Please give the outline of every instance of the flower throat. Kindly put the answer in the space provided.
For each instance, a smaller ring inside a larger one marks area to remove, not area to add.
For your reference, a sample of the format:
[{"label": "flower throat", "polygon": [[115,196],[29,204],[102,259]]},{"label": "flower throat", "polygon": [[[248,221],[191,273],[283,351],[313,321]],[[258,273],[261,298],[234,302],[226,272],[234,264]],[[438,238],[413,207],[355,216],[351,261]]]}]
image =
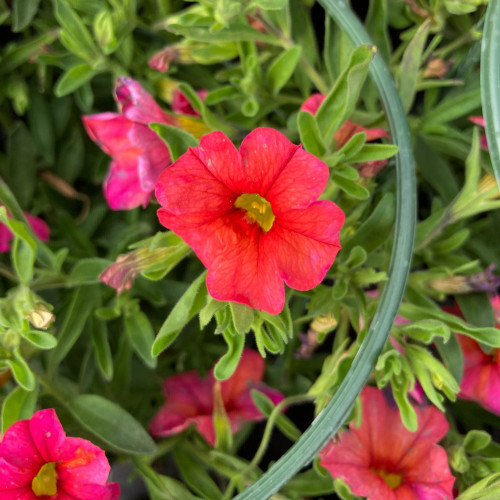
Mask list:
[{"label": "flower throat", "polygon": [[272,227],[275,219],[275,217],[272,211],[271,205],[267,200],[256,193],[244,193],[237,198],[235,202],[235,207],[245,210],[247,213],[247,219],[251,222],[257,222],[263,230],[265,232],[269,231]]}]

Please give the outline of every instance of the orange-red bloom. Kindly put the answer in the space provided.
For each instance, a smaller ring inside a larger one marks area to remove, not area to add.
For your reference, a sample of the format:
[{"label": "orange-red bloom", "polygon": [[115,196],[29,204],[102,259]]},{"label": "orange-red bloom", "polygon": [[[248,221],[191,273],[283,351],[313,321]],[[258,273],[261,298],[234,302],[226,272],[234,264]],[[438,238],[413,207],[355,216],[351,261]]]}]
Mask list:
[{"label": "orange-red bloom", "polygon": [[316,201],[325,187],[329,174],[326,164],[290,141],[278,131],[268,128],[257,128],[244,139],[238,151],[222,132],[214,132],[202,137],[199,147],[191,148],[160,175],[156,188],[156,196],[162,207],[158,212],[160,222],[184,239],[194,250],[208,270],[206,283],[209,293],[217,300],[239,302],[275,315],[283,309],[285,297],[284,280],[290,287],[300,290],[309,290],[319,284],[332,264],[339,249],[339,232],[344,220],[344,213],[331,201]]},{"label": "orange-red bloom", "polygon": [[338,438],[331,441],[320,453],[321,463],[334,477],[343,479],[350,487],[353,493],[374,500],[444,500],[453,498],[452,491],[454,479],[450,471],[445,450],[437,444],[444,436],[448,429],[448,424],[443,414],[433,406],[415,408],[418,419],[418,430],[414,433],[409,431],[403,426],[398,409],[395,405],[389,405],[382,391],[372,387],[365,387],[361,394],[362,408],[362,420],[359,429],[351,422],[349,430],[340,434]]},{"label": "orange-red bloom", "polygon": [[175,375],[165,380],[164,385],[164,393],[167,401],[152,420],[150,426],[151,431],[154,436],[167,436],[181,432],[189,426],[194,425],[210,444],[215,445],[215,436],[213,415],[216,404],[215,399],[218,395],[214,390],[215,384],[220,384],[219,396],[222,400],[233,433],[237,432],[245,422],[262,420],[264,417],[253,403],[250,391],[256,389],[268,396],[276,405],[284,398],[280,392],[261,383],[264,373],[265,366],[262,358],[256,351],[245,349],[237,368],[230,378],[222,382],[216,382],[212,370],[207,378],[201,378],[196,371]]}]

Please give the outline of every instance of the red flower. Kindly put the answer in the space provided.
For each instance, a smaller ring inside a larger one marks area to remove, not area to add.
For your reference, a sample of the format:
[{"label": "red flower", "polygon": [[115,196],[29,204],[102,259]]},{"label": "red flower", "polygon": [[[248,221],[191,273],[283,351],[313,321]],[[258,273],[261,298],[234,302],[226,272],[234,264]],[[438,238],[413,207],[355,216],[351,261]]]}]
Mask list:
[{"label": "red flower", "polygon": [[[460,387],[459,397],[469,400],[475,401],[490,411],[500,415],[500,349],[496,348],[492,349],[490,353],[485,353],[474,339],[458,334],[457,337],[461,347],[464,358],[464,371]],[[500,329],[500,295],[490,299],[495,314],[496,328]]]},{"label": "red flower", "polygon": [[[378,128],[366,128],[350,121],[345,121],[334,135],[337,149],[339,149],[349,141],[351,137],[357,133],[362,132],[366,133],[366,142],[374,141],[383,137],[388,137],[388,133],[384,129]],[[361,176],[366,178],[373,177],[388,164],[388,160],[376,160],[360,163],[358,168]],[[326,97],[324,94],[317,93],[310,96],[302,105],[300,109],[315,115],[321,105]]]},{"label": "red flower", "polygon": [[110,468],[103,450],[84,439],[67,437],[53,409],[37,411],[29,420],[22,420],[15,423],[7,430],[0,444],[0,499],[5,500],[37,500],[41,498],[45,500],[115,500],[121,495],[118,483],[106,483]]},{"label": "red flower", "polygon": [[331,201],[315,201],[326,185],[329,173],[326,164],[292,143],[281,133],[269,128],[257,128],[244,139],[239,152],[222,132],[214,132],[202,137],[199,147],[191,148],[160,176],[156,189],[156,196],[162,207],[158,212],[160,222],[187,242],[208,269],[207,286],[209,293],[217,300],[243,303],[275,315],[283,309],[285,297],[283,279],[290,287],[300,290],[308,290],[319,284],[332,264],[339,249],[339,232],[344,220],[344,213]]},{"label": "red flower", "polygon": [[[483,117],[481,116],[472,116],[468,118],[471,122],[483,128],[484,130],[485,126],[485,121]],[[485,134],[480,135],[480,144],[483,149],[488,150],[489,150],[487,139]]]},{"label": "red flower", "polygon": [[447,432],[448,424],[442,413],[432,406],[415,408],[418,418],[418,431],[414,433],[407,430],[402,424],[398,408],[390,406],[381,391],[373,387],[365,387],[361,393],[362,409],[362,417],[361,426],[357,429],[352,422],[349,430],[340,434],[338,438],[331,441],[320,453],[321,463],[335,478],[339,477],[349,485],[354,494],[366,497],[370,500],[408,500],[412,499],[429,500],[444,500],[453,498],[452,493],[454,479],[450,471],[445,450],[436,444]]},{"label": "red flower", "polygon": [[154,131],[149,129],[148,124],[155,122],[174,125],[174,120],[165,113],[139,83],[130,78],[121,77],[115,91],[116,97],[122,113],[103,113],[83,117],[83,123],[90,138],[98,144],[102,150],[113,158],[109,171],[104,183],[104,193],[109,206],[114,210],[131,209],[141,205],[145,207],[149,202],[157,179],[162,170],[170,163],[170,155],[167,147]]},{"label": "red flower", "polygon": [[[200,116],[200,113],[194,109],[191,105],[189,101],[186,97],[180,90],[176,88],[173,92],[173,97],[171,105],[172,110],[177,113],[188,115],[196,116]],[[208,92],[207,90],[200,90],[196,92],[199,97],[203,100],[205,99]]]},{"label": "red flower", "polygon": [[[43,220],[28,213],[24,212],[27,219],[36,236],[41,240],[45,242],[49,240],[50,228]],[[0,222],[0,252],[8,252],[11,247],[10,243],[14,236],[10,229],[4,224]],[[7,216],[11,218],[11,214],[7,210]]]},{"label": "red flower", "polygon": [[151,432],[155,436],[165,436],[180,433],[193,423],[210,444],[215,445],[215,435],[213,418],[214,406],[214,384],[220,384],[221,395],[225,410],[230,421],[232,433],[236,433],[245,422],[262,420],[264,417],[254,404],[250,393],[251,389],[256,389],[268,396],[276,405],[284,398],[280,392],[261,383],[264,373],[264,361],[258,353],[249,349],[245,349],[237,368],[230,378],[220,383],[215,381],[212,370],[207,378],[201,378],[196,371],[192,371],[170,377],[164,381],[164,391],[166,402],[153,419],[150,425]]}]

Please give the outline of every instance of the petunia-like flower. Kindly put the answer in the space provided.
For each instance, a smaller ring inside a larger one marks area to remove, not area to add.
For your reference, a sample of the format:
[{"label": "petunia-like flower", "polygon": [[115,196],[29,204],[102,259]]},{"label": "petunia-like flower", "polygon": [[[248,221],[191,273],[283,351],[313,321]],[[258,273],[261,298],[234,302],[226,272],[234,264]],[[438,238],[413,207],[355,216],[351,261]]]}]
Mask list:
[{"label": "petunia-like flower", "polygon": [[[49,240],[50,230],[49,226],[41,219],[30,214],[26,212],[24,212],[27,219],[36,236],[41,240],[45,242]],[[14,236],[10,229],[4,224],[0,222],[0,252],[8,252],[11,247],[11,241],[14,237]],[[10,217],[9,211],[7,211],[7,216]]]},{"label": "petunia-like flower", "polygon": [[228,379],[222,382],[215,381],[212,369],[207,378],[201,378],[196,371],[192,371],[170,377],[164,381],[164,391],[166,402],[149,424],[153,436],[167,436],[179,433],[191,425],[195,425],[197,429],[211,445],[215,445],[215,436],[213,415],[216,404],[217,391],[213,390],[220,384],[220,395],[233,433],[237,432],[245,422],[258,421],[264,418],[253,402],[250,392],[253,388],[263,393],[276,404],[283,400],[283,396],[280,392],[261,383],[264,373],[265,366],[262,357],[256,352],[250,349],[244,349],[242,357],[233,375]]},{"label": "petunia-like flower", "polygon": [[339,232],[344,220],[344,213],[332,201],[316,201],[325,187],[329,174],[326,164],[290,141],[278,131],[268,128],[257,128],[244,139],[238,151],[222,132],[214,132],[202,137],[199,147],[191,148],[159,176],[155,194],[162,207],[158,212],[160,222],[182,238],[191,246],[208,270],[206,283],[209,293],[217,300],[239,302],[275,315],[283,309],[285,297],[284,280],[290,287],[300,290],[308,290],[319,284],[332,264],[339,249]]},{"label": "petunia-like flower", "polygon": [[[472,116],[468,118],[471,122],[483,128],[484,130],[485,126],[485,121],[483,117],[481,116]],[[489,150],[487,139],[485,134],[481,134],[480,139],[480,144],[483,149],[488,150]]]},{"label": "petunia-like flower", "polygon": [[[464,370],[460,388],[459,398],[475,401],[485,408],[494,413],[500,416],[500,349],[494,348],[488,353],[484,352],[478,342],[470,338],[463,335],[457,334],[464,358]],[[495,316],[495,325],[500,331],[500,296],[496,296],[490,299]]]},{"label": "petunia-like flower", "polygon": [[103,450],[84,439],[67,437],[53,409],[37,411],[29,420],[18,421],[8,428],[0,444],[0,499],[7,500],[114,500],[120,496],[120,489],[118,483],[106,483],[110,467]]},{"label": "petunia-like flower", "polygon": [[362,409],[362,419],[359,429],[352,422],[348,431],[343,432],[320,452],[321,464],[336,478],[341,478],[348,484],[354,494],[366,497],[370,500],[445,500],[453,498],[452,491],[454,479],[450,471],[445,450],[437,444],[445,435],[449,426],[443,414],[433,406],[415,408],[418,419],[418,431],[410,432],[403,426],[397,406],[388,404],[383,392],[373,387],[365,387],[361,393]]},{"label": "petunia-like flower", "polygon": [[[366,128],[353,122],[346,120],[333,136],[338,150],[347,143],[354,134],[361,132],[365,133],[367,142],[373,141],[384,137],[388,137],[388,133],[384,129],[378,128]],[[363,162],[359,164],[358,169],[361,176],[366,178],[373,177],[388,164],[388,160],[375,160],[373,161]],[[324,94],[315,93],[305,100],[300,109],[315,115],[321,105],[326,97]]]},{"label": "petunia-like flower", "polygon": [[104,193],[111,210],[125,210],[147,205],[151,197],[157,179],[162,170],[171,163],[167,145],[147,125],[155,122],[176,125],[175,120],[164,112],[139,83],[130,78],[120,77],[115,90],[116,97],[121,113],[102,113],[83,117],[83,123],[90,138],[98,144],[104,152],[111,156],[113,160],[104,183]]},{"label": "petunia-like flower", "polygon": [[[171,106],[172,110],[177,113],[188,115],[196,116],[200,116],[200,113],[194,109],[191,105],[189,101],[182,91],[176,88],[173,92],[173,96]],[[196,91],[197,95],[203,100],[207,97],[208,91],[206,90],[200,90]]]}]

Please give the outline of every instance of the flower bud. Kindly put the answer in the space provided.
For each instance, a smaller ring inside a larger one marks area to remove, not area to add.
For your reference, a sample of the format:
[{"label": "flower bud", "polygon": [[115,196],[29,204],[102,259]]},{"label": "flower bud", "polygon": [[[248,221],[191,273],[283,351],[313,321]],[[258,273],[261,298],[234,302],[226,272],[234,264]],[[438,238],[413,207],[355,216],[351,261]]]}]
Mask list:
[{"label": "flower bud", "polygon": [[47,329],[50,325],[55,319],[55,316],[47,308],[43,303],[39,302],[35,304],[36,309],[32,311],[28,314],[27,318],[32,325],[36,328],[41,329]]}]

